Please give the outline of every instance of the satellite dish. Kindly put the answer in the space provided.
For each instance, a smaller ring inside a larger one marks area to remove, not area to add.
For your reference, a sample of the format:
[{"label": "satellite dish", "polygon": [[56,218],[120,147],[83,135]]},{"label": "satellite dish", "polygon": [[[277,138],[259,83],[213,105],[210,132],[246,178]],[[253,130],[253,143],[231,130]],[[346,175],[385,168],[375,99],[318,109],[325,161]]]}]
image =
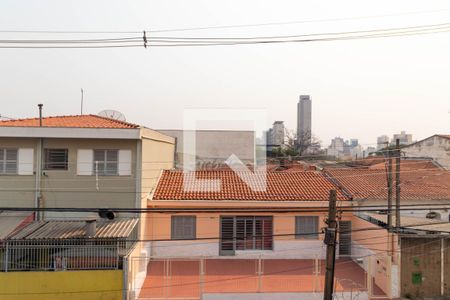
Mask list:
[{"label": "satellite dish", "polygon": [[104,117],[121,121],[126,121],[126,119],[124,114],[120,112],[115,110],[111,110],[107,109],[108,110],[103,110],[98,113],[99,116]]}]

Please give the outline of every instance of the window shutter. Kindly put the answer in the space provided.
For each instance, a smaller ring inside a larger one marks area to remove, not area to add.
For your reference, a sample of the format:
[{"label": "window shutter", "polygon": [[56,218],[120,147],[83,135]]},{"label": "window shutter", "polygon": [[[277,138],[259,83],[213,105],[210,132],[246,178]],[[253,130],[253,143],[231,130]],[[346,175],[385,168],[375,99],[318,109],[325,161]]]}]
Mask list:
[{"label": "window shutter", "polygon": [[77,156],[77,175],[93,175],[93,150],[91,149],[78,149]]},{"label": "window shutter", "polygon": [[131,151],[132,150],[119,150],[119,156],[118,160],[119,164],[118,174],[121,176],[129,176],[133,173],[131,171],[132,167],[131,156],[132,158]]},{"label": "window shutter", "polygon": [[18,150],[18,174],[21,175],[33,175],[34,163],[34,158],[33,154],[34,150],[30,148],[22,148]]}]

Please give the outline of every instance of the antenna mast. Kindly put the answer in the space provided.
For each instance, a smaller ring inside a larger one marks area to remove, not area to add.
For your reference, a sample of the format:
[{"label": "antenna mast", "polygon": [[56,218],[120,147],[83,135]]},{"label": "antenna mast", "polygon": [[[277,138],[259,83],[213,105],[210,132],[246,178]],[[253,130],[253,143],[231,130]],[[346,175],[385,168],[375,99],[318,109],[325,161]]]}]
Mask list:
[{"label": "antenna mast", "polygon": [[81,115],[83,115],[83,105],[84,95],[84,91],[82,87],[81,90]]}]

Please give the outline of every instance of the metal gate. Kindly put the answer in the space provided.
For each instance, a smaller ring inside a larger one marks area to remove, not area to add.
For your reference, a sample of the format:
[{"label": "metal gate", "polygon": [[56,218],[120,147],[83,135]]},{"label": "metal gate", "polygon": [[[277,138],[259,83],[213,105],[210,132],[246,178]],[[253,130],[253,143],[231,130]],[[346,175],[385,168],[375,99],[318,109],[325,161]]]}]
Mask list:
[{"label": "metal gate", "polygon": [[347,256],[351,255],[351,241],[352,243],[351,234],[351,221],[340,221],[339,224],[339,231],[343,233],[339,233],[339,255],[343,256]]}]

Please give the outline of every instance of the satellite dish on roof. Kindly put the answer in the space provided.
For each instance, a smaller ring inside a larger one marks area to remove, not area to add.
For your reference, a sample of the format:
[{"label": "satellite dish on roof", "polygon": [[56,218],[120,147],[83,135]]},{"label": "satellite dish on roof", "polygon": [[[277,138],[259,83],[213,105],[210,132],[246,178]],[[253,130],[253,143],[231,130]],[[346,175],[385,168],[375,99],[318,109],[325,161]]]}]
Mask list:
[{"label": "satellite dish on roof", "polygon": [[107,109],[108,110],[103,110],[98,113],[99,116],[104,117],[121,121],[126,121],[125,115],[119,111]]}]

